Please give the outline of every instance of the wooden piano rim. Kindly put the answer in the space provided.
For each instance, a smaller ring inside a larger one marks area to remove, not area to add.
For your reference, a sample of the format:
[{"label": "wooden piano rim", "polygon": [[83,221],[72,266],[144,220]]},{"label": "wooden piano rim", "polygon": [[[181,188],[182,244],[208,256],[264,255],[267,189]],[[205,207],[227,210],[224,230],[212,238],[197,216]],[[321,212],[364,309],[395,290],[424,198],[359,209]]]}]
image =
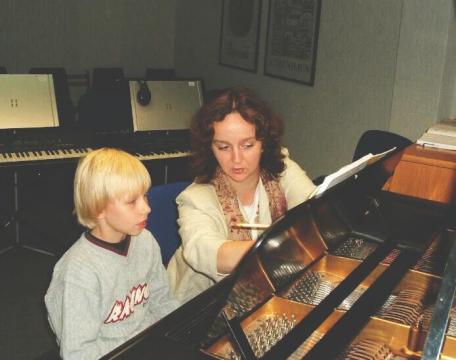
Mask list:
[{"label": "wooden piano rim", "polygon": [[401,161],[405,161],[441,167],[451,169],[456,169],[456,151],[449,150],[443,149],[439,149],[426,147],[419,145],[413,144],[406,148],[403,153]]}]

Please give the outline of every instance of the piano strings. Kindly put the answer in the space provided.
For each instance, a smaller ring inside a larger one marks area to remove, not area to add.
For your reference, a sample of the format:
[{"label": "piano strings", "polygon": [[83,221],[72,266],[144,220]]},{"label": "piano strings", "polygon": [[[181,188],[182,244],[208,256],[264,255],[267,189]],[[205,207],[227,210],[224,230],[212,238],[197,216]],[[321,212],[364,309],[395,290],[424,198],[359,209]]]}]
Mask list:
[{"label": "piano strings", "polygon": [[[387,300],[374,316],[379,318],[410,326],[414,328],[426,331],[428,329],[433,309],[429,305],[434,300],[424,287],[403,289],[390,295]],[[255,354],[259,358],[267,352],[271,347],[291,330],[296,322],[295,315],[271,313],[258,318],[246,328],[246,335]],[[337,287],[340,279],[325,271],[306,271],[284,295],[285,298],[309,305],[316,306]],[[369,339],[363,339],[353,344],[339,356],[337,360],[347,359],[398,360],[407,358],[399,355],[395,355],[387,345],[381,341]],[[377,244],[358,238],[350,238],[341,246],[334,251],[334,255],[350,257],[363,260],[376,248]],[[425,252],[414,268],[422,271],[435,269],[435,261],[443,255],[439,241],[434,241]],[[316,331],[287,359],[292,360],[301,359],[319,340],[324,334]],[[366,290],[366,286],[359,286],[338,306],[339,310],[347,311]],[[228,342],[219,353],[224,359],[240,359],[239,355]],[[456,308],[453,308],[449,324],[448,334],[456,336]],[[233,312],[241,315],[250,304],[231,303]],[[255,298],[255,289],[246,286],[240,298]],[[384,263],[391,263],[401,252],[396,248],[385,258]]]}]

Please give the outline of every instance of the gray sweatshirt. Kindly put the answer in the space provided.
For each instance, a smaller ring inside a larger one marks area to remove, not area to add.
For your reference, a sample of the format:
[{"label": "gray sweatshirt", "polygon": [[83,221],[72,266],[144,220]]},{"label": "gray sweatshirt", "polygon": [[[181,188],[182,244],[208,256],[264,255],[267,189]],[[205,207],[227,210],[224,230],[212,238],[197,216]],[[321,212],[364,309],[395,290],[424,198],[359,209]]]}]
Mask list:
[{"label": "gray sweatshirt", "polygon": [[62,257],[55,266],[51,283],[45,297],[50,325],[56,335],[61,355],[64,359],[96,359],[110,351],[177,308],[179,304],[170,293],[166,270],[162,264],[159,246],[149,230],[143,230],[139,236],[132,237],[125,256],[95,244],[88,240],[84,234],[80,238]]}]

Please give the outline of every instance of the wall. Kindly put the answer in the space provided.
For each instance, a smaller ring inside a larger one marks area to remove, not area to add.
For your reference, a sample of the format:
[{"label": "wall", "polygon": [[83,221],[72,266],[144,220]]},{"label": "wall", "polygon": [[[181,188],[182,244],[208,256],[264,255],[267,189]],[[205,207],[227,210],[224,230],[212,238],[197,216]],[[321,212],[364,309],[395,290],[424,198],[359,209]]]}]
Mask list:
[{"label": "wall", "polygon": [[251,87],[268,100],[275,109],[283,115],[286,121],[285,143],[296,160],[307,169],[312,177],[332,171],[350,160],[357,140],[363,131],[370,128],[389,129],[414,139],[429,125],[443,117],[456,117],[456,40],[454,0],[323,0],[315,81],[312,87],[262,75],[269,0],[263,0],[258,73],[251,73],[218,65],[221,10],[222,0],[137,0],[133,1],[113,0],[72,1],[68,0],[0,0],[1,9],[0,16],[0,65],[5,65],[10,73],[25,72],[32,66],[65,66],[70,73],[78,73],[97,66],[122,66],[128,76],[142,75],[146,67],[176,67],[178,75],[202,77],[208,89],[240,84]]},{"label": "wall", "polygon": [[447,48],[446,61],[443,74],[443,81],[441,93],[442,95],[440,101],[438,119],[452,118],[456,117],[456,42],[456,1],[454,0],[449,5],[448,18],[449,16],[449,27],[447,39]]},{"label": "wall", "polygon": [[64,66],[71,73],[79,73],[94,67],[105,67],[110,66],[123,67],[126,74],[134,76],[143,75],[147,67],[174,67],[175,11],[175,0],[137,0],[133,1],[115,0],[52,0],[0,0],[0,43],[2,47],[0,54],[0,65],[6,66],[10,73],[28,72],[30,67]]},{"label": "wall", "polygon": [[[444,99],[455,91],[450,88],[454,85],[456,64],[454,60],[454,33],[452,41],[449,41],[449,24],[454,21],[454,11],[451,11],[452,1],[446,0],[434,0],[430,2],[426,0],[403,0],[404,8],[401,26],[397,69],[394,87],[394,98],[392,106],[390,129],[394,132],[405,134],[414,141],[431,125],[443,117],[450,116],[449,105]],[[452,47],[453,56],[447,52]]]},{"label": "wall", "polygon": [[[440,92],[447,91],[454,98],[454,80],[447,89],[442,89],[442,83],[447,43],[445,32],[455,15],[449,17],[447,11],[452,0],[439,0],[430,2],[425,0],[322,0],[322,8],[315,83],[314,87],[263,76],[263,63],[268,5],[268,0],[263,2],[258,73],[254,74],[218,65],[221,1],[207,0],[177,1],[176,44],[176,69],[180,76],[202,76],[208,89],[240,84],[251,87],[268,100],[275,109],[283,115],[286,120],[285,142],[294,157],[313,177],[333,171],[350,160],[358,138],[365,129],[390,129],[414,139],[427,122],[435,122],[438,116]],[[425,41],[418,53],[415,49],[413,35],[419,30],[416,41]],[[404,74],[418,75],[419,81],[404,82]],[[419,101],[423,108],[419,111],[409,104]],[[410,64],[415,66],[408,69],[408,63],[417,55],[418,59]],[[423,78],[415,72],[419,70],[424,72]],[[421,103],[423,92],[427,101]],[[419,127],[414,121],[419,116]]]}]

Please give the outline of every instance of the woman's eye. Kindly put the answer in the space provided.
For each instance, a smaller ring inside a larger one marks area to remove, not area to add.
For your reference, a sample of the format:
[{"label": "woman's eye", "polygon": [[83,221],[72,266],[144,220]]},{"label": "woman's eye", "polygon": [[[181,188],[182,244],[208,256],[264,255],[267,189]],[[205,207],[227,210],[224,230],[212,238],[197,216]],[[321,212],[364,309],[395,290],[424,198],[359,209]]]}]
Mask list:
[{"label": "woman's eye", "polygon": [[247,144],[243,144],[242,147],[245,149],[251,148],[253,145],[252,143],[245,143]]},{"label": "woman's eye", "polygon": [[228,149],[228,146],[224,145],[219,145],[217,146],[218,150],[223,151]]}]

